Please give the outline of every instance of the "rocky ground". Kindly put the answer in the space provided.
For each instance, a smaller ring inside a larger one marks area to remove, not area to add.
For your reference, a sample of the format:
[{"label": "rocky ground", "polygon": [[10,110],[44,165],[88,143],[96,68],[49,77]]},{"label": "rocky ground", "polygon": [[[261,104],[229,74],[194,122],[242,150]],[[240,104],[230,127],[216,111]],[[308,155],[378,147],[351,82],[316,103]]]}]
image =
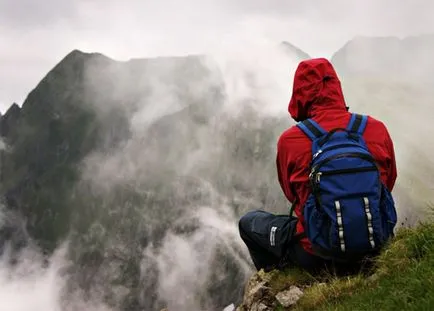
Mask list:
[{"label": "rocky ground", "polygon": [[266,273],[262,270],[253,276],[247,284],[243,301],[243,304],[236,309],[238,311],[245,311],[249,310],[254,311],[259,311],[274,310],[279,307],[288,308],[293,307],[303,295],[303,292],[306,286],[297,286],[290,283],[286,284],[282,289],[282,286],[274,287],[278,273],[277,271]]}]

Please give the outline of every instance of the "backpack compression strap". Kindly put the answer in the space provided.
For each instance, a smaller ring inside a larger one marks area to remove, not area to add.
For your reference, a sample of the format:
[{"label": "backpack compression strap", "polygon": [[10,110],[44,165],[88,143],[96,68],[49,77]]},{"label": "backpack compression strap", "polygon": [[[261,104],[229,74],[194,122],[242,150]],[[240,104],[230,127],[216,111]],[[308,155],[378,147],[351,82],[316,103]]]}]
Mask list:
[{"label": "backpack compression strap", "polygon": [[363,134],[364,131],[366,127],[368,117],[366,115],[352,114],[350,121],[347,127],[347,130],[349,130],[353,132],[357,132],[359,134]]},{"label": "backpack compression strap", "polygon": [[[311,119],[307,119],[303,121],[298,123],[297,126],[310,140],[314,141],[315,139],[327,134],[327,132],[319,126],[320,125]],[[295,205],[292,205],[290,211],[290,217],[292,217],[294,211]],[[301,238],[305,236],[304,233],[299,237]]]},{"label": "backpack compression strap", "polygon": [[311,119],[307,119],[297,124],[297,128],[298,126],[312,141],[328,133],[320,127],[318,123],[317,123]]}]

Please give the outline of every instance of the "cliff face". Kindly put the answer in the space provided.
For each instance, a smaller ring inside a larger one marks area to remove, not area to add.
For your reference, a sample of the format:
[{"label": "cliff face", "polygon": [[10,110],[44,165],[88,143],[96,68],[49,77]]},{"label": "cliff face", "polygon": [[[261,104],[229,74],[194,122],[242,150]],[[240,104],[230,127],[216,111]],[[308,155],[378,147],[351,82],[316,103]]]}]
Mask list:
[{"label": "cliff face", "polygon": [[68,201],[70,191],[78,176],[76,166],[82,157],[95,147],[98,136],[95,114],[87,101],[85,71],[89,63],[110,62],[107,58],[97,55],[87,55],[74,50],[60,62],[38,85],[28,96],[21,109],[17,105],[13,105],[1,119],[0,129],[9,150],[3,154],[2,177],[1,190],[7,206],[28,218],[28,230],[32,236],[48,249],[52,249],[58,237],[64,237],[69,228],[68,222],[59,221],[69,218]]},{"label": "cliff face", "polygon": [[[121,141],[128,139],[130,134],[128,119],[142,101],[147,101],[154,81],[178,87],[178,110],[193,104],[192,101],[201,99],[192,97],[187,86],[196,83],[206,75],[206,70],[196,57],[148,60],[136,60],[125,63],[116,62],[100,54],[86,54],[79,51],[73,51],[51,70],[28,96],[21,108],[15,104],[0,119],[0,134],[10,150],[3,153],[1,192],[8,207],[16,210],[28,217],[28,228],[32,236],[48,249],[52,249],[58,239],[62,239],[69,231],[72,208],[69,204],[72,189],[80,174],[78,165],[83,158],[92,151],[113,149]],[[149,98],[149,105],[159,105],[151,102],[153,98]]]},{"label": "cliff face", "polygon": [[[102,55],[73,51],[48,73],[29,95],[22,106],[13,105],[0,120],[0,133],[7,149],[1,151],[1,177],[0,193],[7,208],[19,221],[11,222],[2,234],[1,241],[12,240],[18,249],[31,241],[49,255],[62,241],[69,241],[68,258],[73,263],[68,275],[72,289],[78,287],[88,293],[97,291],[104,294],[107,303],[115,308],[130,310],[154,310],[166,305],[182,310],[218,307],[240,299],[240,284],[244,283],[248,266],[243,249],[231,228],[237,217],[254,206],[267,205],[271,210],[286,210],[286,204],[278,188],[268,186],[276,180],[273,163],[275,138],[287,125],[287,115],[278,118],[262,115],[248,105],[234,114],[222,107],[227,103],[227,89],[234,86],[225,84],[218,69],[210,67],[203,56],[145,59],[117,62]],[[190,280],[184,291],[193,291],[194,299],[185,301],[181,291],[173,289],[166,279],[177,285],[186,277]],[[187,270],[192,261],[198,265],[193,271]],[[255,83],[250,74],[248,83]]]}]

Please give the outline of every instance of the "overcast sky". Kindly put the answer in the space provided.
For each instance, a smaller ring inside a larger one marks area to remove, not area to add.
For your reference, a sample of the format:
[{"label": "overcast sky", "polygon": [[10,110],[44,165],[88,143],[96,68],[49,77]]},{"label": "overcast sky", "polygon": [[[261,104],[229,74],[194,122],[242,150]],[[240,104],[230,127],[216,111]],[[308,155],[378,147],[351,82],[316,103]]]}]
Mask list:
[{"label": "overcast sky", "polygon": [[181,55],[209,51],[228,36],[242,36],[245,31],[277,41],[287,40],[312,55],[329,57],[347,41],[356,35],[395,35],[400,37],[411,34],[434,33],[434,20],[432,16],[434,1],[430,0],[232,0],[59,0],[0,0],[0,108],[2,112],[14,102],[20,104],[46,73],[71,50],[78,49],[88,52],[97,51],[119,60],[160,55]]}]

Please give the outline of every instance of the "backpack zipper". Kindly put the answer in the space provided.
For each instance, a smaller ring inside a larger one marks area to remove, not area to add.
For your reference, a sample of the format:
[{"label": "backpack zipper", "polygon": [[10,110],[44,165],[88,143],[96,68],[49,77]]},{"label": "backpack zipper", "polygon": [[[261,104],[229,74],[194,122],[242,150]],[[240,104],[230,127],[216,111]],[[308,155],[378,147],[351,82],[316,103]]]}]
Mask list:
[{"label": "backpack zipper", "polygon": [[321,176],[326,176],[342,174],[346,174],[363,172],[376,171],[378,170],[376,166],[371,166],[369,167],[356,168],[346,169],[341,169],[337,170],[325,171],[322,172],[320,171],[315,174],[316,178],[316,182],[319,183],[320,181]]},{"label": "backpack zipper", "polygon": [[314,166],[312,167],[311,171],[311,175],[313,175],[318,168],[331,161],[337,159],[344,157],[358,157],[374,164],[376,163],[374,159],[371,155],[364,153],[356,152],[354,153],[346,153],[338,154],[322,160]]},{"label": "backpack zipper", "polygon": [[348,169],[344,169],[325,171],[321,172],[322,175],[328,175],[343,174],[354,173],[363,172],[374,171],[378,170],[376,166],[368,166],[370,167],[354,168]]},{"label": "backpack zipper", "polygon": [[313,160],[318,156],[323,153],[329,151],[341,148],[352,147],[358,147],[358,145],[356,144],[350,144],[346,143],[348,144],[339,144],[327,147],[328,148],[320,149],[313,155],[312,160]]}]

